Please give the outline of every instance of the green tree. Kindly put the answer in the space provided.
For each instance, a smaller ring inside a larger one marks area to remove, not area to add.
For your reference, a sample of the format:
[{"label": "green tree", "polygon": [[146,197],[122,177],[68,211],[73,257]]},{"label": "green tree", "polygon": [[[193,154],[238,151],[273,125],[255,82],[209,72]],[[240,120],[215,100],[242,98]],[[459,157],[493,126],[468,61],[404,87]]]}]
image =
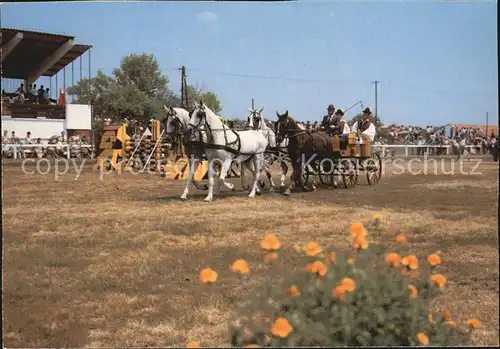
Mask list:
[{"label": "green tree", "polygon": [[93,106],[94,117],[101,118],[113,117],[114,111],[112,108],[112,102],[113,98],[118,92],[116,83],[113,78],[109,77],[99,70],[97,73],[96,77],[89,79],[88,78],[80,80],[77,84],[68,88],[68,94],[74,96],[72,103],[79,104],[88,104],[90,102]]},{"label": "green tree", "polygon": [[[180,107],[180,97],[168,88],[169,78],[162,74],[158,61],[152,54],[131,54],[122,59],[119,67],[113,70],[112,76],[108,76],[99,70],[95,78],[84,79],[68,89],[68,94],[75,96],[72,103],[88,103],[90,99],[93,106],[94,116],[101,119],[109,118],[114,122],[124,119],[148,120],[154,118],[163,119],[163,105],[175,106]],[[215,93],[196,88],[188,85],[188,97],[190,102],[202,99],[207,106],[217,113],[221,111],[221,104]]]}]

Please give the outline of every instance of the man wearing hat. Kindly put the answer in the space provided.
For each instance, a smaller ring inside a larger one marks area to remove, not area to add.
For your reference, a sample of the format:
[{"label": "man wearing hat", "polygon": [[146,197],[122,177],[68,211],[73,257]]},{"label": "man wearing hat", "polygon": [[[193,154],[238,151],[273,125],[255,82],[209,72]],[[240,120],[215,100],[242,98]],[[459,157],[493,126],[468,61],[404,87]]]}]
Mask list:
[{"label": "man wearing hat", "polygon": [[372,143],[374,139],[376,131],[374,124],[371,121],[371,111],[368,107],[363,110],[363,114],[362,119],[356,122],[355,123],[352,127],[352,131],[367,136],[370,140]]},{"label": "man wearing hat", "polygon": [[322,128],[327,128],[331,125],[332,125],[335,119],[335,108],[333,104],[330,104],[327,109],[328,114],[324,116],[320,126]]}]

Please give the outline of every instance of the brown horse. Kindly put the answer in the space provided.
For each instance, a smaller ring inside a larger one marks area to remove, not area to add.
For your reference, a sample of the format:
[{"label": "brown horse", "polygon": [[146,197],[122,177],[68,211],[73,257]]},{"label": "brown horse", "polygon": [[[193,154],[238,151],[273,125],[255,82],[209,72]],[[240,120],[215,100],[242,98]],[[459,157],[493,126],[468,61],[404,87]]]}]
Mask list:
[{"label": "brown horse", "polygon": [[[307,190],[303,182],[302,173],[303,167],[309,158],[315,155],[320,159],[331,152],[332,146],[330,136],[324,132],[312,132],[301,128],[295,120],[289,116],[288,111],[280,115],[277,111],[278,120],[276,123],[276,140],[279,145],[287,136],[288,140],[287,150],[290,157],[293,169],[291,179],[306,192]],[[292,182],[285,191],[284,195],[290,195]],[[315,186],[314,179],[312,183],[314,190]]]}]

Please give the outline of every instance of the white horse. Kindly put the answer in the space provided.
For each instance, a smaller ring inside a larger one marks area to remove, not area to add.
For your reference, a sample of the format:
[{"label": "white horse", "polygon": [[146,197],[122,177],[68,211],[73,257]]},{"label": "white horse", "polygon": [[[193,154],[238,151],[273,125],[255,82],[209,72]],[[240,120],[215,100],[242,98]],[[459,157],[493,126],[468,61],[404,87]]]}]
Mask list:
[{"label": "white horse", "polygon": [[[268,142],[261,132],[253,130],[239,131],[232,130],[221,122],[219,117],[200,101],[200,104],[196,104],[191,116],[188,128],[191,132],[199,129],[204,126],[207,133],[207,143],[205,148],[205,152],[209,163],[209,185],[208,194],[204,201],[213,201],[214,173],[213,165],[216,161],[221,163],[221,168],[219,180],[227,189],[234,190],[234,185],[225,181],[227,173],[231,166],[233,160],[236,160],[252,172],[254,179],[252,189],[248,197],[253,198],[256,193],[260,193],[258,186],[258,180],[264,160],[264,153],[268,145]],[[183,199],[187,198],[189,188],[187,185],[185,190],[181,197]]]},{"label": "white horse", "polygon": [[[165,130],[165,134],[174,138],[184,134],[188,127],[190,117],[188,111],[182,108],[168,107],[164,105],[164,107],[166,114],[164,121],[166,129]],[[197,181],[193,178],[196,172],[202,159],[200,158],[202,154],[196,154],[196,152],[192,152],[191,154],[187,154],[190,160],[190,169],[188,177],[186,181],[186,187],[192,184],[194,184],[197,189],[204,189],[199,187]],[[201,127],[200,132],[191,135],[189,141],[196,143],[201,141],[201,144],[206,143],[207,139],[206,133]]]},{"label": "white horse", "polygon": [[285,183],[286,175],[288,171],[288,167],[285,160],[288,155],[287,150],[288,142],[288,138],[285,138],[278,146],[275,133],[268,125],[263,117],[263,107],[259,110],[249,108],[250,114],[248,117],[248,127],[255,130],[259,130],[267,138],[269,145],[269,149],[272,153],[269,162],[266,161],[264,165],[264,169],[271,185],[271,191],[273,191],[275,186],[270,169],[268,168],[276,161],[275,152],[277,155],[282,171],[280,188],[285,188]]}]

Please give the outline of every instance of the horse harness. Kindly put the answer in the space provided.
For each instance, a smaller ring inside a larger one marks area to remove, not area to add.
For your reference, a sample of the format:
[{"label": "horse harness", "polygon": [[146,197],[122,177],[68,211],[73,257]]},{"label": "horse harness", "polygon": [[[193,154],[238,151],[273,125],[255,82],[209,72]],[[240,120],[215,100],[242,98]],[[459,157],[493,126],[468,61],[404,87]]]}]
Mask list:
[{"label": "horse harness", "polygon": [[[199,130],[199,125],[190,125],[198,129],[199,135],[200,137],[199,144],[203,146],[203,149],[207,149],[222,150],[229,152],[237,156],[242,155],[247,155],[252,156],[256,154],[251,153],[247,154],[241,152],[241,142],[240,135],[234,130],[230,128],[223,128],[221,129],[224,133],[225,144],[223,145],[213,143],[212,131],[221,131],[219,130],[212,129],[207,120],[206,115],[204,111],[202,111],[204,120],[204,125],[207,132],[207,143],[202,142],[201,134],[201,130]],[[228,130],[232,132],[236,137],[235,141],[228,142],[227,132]]]}]

